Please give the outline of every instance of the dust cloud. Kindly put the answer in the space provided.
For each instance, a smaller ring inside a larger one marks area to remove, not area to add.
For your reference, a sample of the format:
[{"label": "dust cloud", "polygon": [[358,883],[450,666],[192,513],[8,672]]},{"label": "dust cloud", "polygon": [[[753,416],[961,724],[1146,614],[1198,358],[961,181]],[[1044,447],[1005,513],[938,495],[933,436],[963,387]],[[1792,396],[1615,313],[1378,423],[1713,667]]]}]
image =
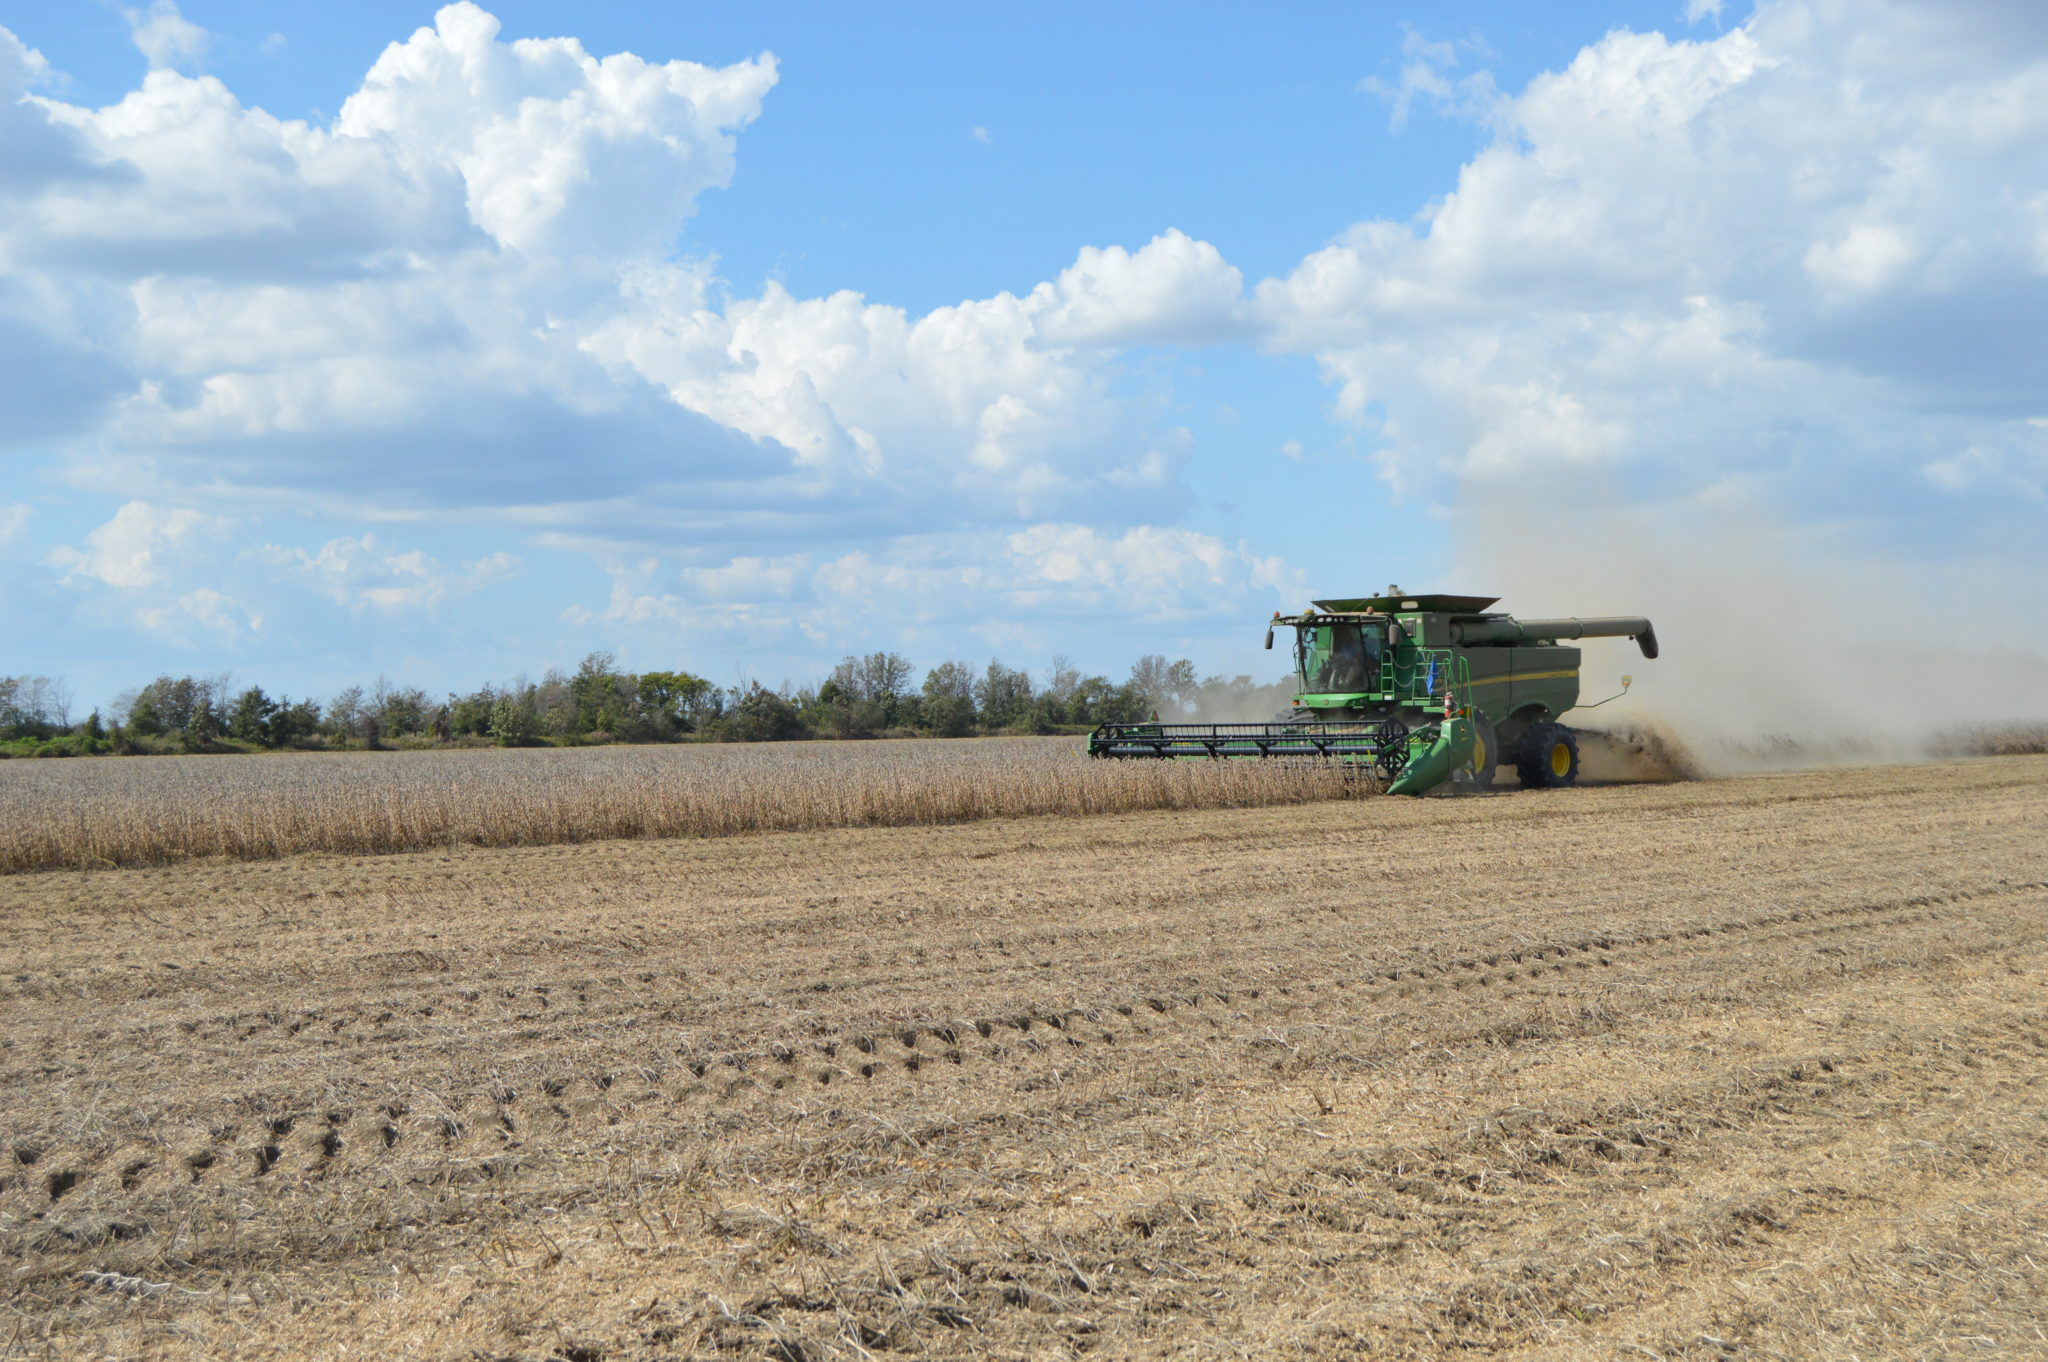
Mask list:
[{"label": "dust cloud", "polygon": [[1628,697],[1572,716],[1573,726],[1602,732],[1585,762],[1588,779],[1655,779],[1928,759],[2048,732],[2048,625],[2038,573],[2007,555],[1929,564],[1861,552],[1823,531],[1797,529],[1745,505],[1694,502],[1647,508],[1490,489],[1465,493],[1453,572],[1441,589],[1500,595],[1502,608],[1523,617],[1647,615],[1656,627],[1663,656],[1647,661],[1628,639],[1584,642],[1582,695],[1590,702],[1618,690],[1624,673],[1635,679]]},{"label": "dust cloud", "polygon": [[[1290,673],[1270,682],[1261,683],[1248,676],[1216,676],[1205,679],[1180,715],[1185,721],[1205,723],[1261,723],[1286,718],[1293,712],[1294,680]],[[1283,658],[1282,667],[1290,656],[1292,630],[1283,630],[1284,638],[1277,640],[1273,656]]]}]

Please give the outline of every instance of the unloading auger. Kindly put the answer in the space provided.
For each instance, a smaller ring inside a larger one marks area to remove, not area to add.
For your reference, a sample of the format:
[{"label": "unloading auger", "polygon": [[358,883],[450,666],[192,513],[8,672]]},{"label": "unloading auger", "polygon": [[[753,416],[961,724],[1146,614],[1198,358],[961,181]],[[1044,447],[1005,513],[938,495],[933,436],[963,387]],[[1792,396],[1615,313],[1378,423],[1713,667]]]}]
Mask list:
[{"label": "unloading auger", "polygon": [[1297,691],[1292,715],[1267,723],[1124,723],[1100,725],[1089,737],[1089,754],[1102,757],[1321,759],[1368,768],[1388,782],[1388,793],[1420,795],[1451,778],[1480,788],[1491,784],[1502,761],[1513,765],[1524,787],[1562,787],[1576,783],[1579,766],[1578,739],[1559,719],[1579,705],[1579,650],[1566,641],[1600,637],[1633,637],[1645,658],[1658,657],[1658,642],[1650,620],[1640,617],[1522,620],[1488,609],[1498,598],[1405,593],[1392,586],[1383,596],[1321,601],[1298,615],[1275,614],[1265,636],[1269,650],[1279,628],[1294,628]]}]

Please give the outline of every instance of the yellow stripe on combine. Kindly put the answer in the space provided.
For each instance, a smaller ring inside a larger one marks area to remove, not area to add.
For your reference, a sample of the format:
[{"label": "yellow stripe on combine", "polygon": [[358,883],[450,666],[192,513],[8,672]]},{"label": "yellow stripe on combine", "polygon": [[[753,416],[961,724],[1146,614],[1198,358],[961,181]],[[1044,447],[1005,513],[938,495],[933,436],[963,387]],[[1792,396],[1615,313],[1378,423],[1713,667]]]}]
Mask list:
[{"label": "yellow stripe on combine", "polygon": [[1485,685],[1570,677],[1577,678],[1578,668],[1489,677],[1472,681],[1470,685],[1476,687]]}]

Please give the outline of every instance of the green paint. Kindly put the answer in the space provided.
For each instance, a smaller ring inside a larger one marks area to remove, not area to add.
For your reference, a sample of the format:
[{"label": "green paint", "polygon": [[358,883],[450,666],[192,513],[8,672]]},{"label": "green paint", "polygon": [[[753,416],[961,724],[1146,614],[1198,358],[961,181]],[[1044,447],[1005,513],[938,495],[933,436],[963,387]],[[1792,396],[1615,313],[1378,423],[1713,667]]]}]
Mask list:
[{"label": "green paint", "polygon": [[[1479,726],[1491,727],[1491,748],[1507,764],[1530,726],[1554,721],[1578,704],[1580,651],[1559,640],[1599,637],[1635,637],[1646,657],[1657,657],[1658,642],[1647,618],[1521,620],[1489,609],[1496,598],[1427,593],[1409,595],[1391,587],[1384,595],[1318,601],[1298,615],[1274,615],[1272,629],[1294,631],[1295,718],[1264,725],[1106,726],[1090,739],[1090,753],[1115,756],[1240,757],[1301,754],[1302,743],[1288,741],[1289,735],[1330,732],[1318,726],[1340,721],[1384,726],[1385,739],[1321,753],[1333,760],[1368,763],[1396,776],[1393,791],[1419,794],[1471,765]],[[1470,717],[1446,721],[1447,711],[1467,710]]]}]

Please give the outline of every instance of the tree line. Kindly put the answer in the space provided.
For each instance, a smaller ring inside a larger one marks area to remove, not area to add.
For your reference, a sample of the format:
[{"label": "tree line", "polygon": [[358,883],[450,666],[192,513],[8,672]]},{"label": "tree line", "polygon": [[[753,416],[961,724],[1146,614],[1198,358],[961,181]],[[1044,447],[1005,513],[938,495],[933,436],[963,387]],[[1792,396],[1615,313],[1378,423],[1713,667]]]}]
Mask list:
[{"label": "tree line", "polygon": [[699,741],[739,742],[911,736],[942,737],[1079,731],[1100,723],[1208,714],[1260,718],[1287,705],[1287,683],[1260,684],[1248,676],[1199,678],[1192,663],[1148,654],[1120,681],[1084,673],[1060,656],[1039,676],[992,659],[984,668],[960,661],[944,661],[918,677],[911,661],[892,651],[847,656],[818,684],[770,689],[755,681],[724,688],[688,671],[627,672],[610,652],[592,652],[570,672],[550,668],[538,681],[521,678],[435,699],[422,689],[378,680],[369,687],[351,686],[324,700],[269,693],[261,685],[237,686],[229,676],[160,675],[74,723],[71,693],[60,680],[41,676],[0,677],[0,756],[484,745],[522,746]]}]

